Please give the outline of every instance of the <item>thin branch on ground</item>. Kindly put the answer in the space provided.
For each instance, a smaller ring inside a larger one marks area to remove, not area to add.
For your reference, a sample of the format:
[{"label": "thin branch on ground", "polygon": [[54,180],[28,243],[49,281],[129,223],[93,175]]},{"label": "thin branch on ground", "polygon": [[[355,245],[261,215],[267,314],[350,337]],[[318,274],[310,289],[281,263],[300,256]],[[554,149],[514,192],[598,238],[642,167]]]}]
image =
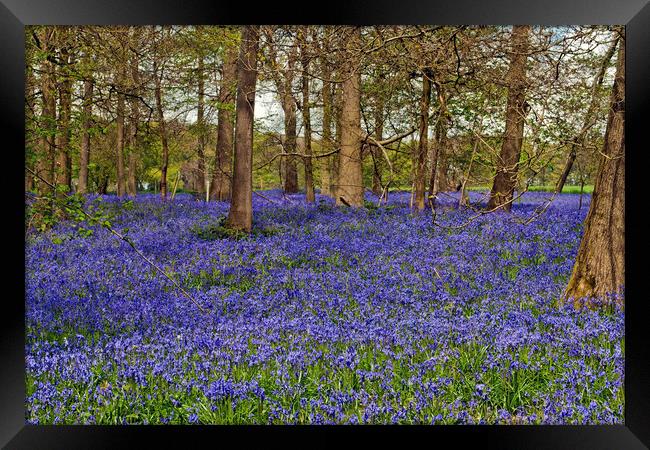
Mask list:
[{"label": "thin branch on ground", "polygon": [[[126,243],[146,262],[157,271],[167,278],[177,289],[193,303],[195,304],[202,313],[206,313],[209,311],[199,304],[199,302],[183,288],[168,274],[162,269],[154,263],[136,247],[134,242],[129,237],[122,234],[117,231],[109,225],[102,223],[102,227],[108,230],[115,236]],[[36,173],[27,166],[26,170],[54,189],[56,189],[56,187]],[[94,219],[85,209],[78,207],[77,209],[89,219]],[[63,194],[66,198],[70,198],[71,196],[67,194]],[[64,209],[61,206],[57,205],[60,209]]]}]

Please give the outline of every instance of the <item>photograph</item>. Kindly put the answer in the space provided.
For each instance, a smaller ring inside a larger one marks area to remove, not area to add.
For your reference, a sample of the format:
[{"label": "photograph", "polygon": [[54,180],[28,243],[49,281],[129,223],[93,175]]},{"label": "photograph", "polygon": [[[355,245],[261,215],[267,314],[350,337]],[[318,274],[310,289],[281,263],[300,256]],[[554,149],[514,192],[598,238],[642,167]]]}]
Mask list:
[{"label": "photograph", "polygon": [[34,425],[626,425],[625,273],[626,175],[625,161],[626,25],[407,25],[26,25],[24,29],[24,389],[25,424]]}]

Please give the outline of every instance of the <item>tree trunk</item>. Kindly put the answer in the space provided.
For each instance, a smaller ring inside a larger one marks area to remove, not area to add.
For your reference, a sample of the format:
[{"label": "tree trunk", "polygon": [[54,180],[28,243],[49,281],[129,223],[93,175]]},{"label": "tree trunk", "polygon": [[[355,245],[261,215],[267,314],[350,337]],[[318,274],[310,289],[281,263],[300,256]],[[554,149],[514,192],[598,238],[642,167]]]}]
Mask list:
[{"label": "tree trunk", "polygon": [[233,113],[237,79],[237,56],[235,47],[227,49],[224,55],[221,82],[219,89],[219,96],[218,123],[215,164],[211,193],[211,200],[225,201],[230,199],[232,179],[232,159],[234,126]]},{"label": "tree trunk", "polygon": [[63,65],[61,71],[61,80],[58,85],[59,97],[59,106],[58,129],[56,138],[57,156],[57,175],[57,186],[61,186],[68,193],[71,189],[71,158],[69,152],[71,129],[70,131],[71,108],[71,89],[72,81],[69,75],[71,61],[69,51],[67,47],[68,30],[62,27],[59,32],[59,37],[61,40],[61,48],[60,52]]},{"label": "tree trunk", "polygon": [[297,59],[296,46],[295,42],[289,43],[287,54],[287,68],[283,69],[279,67],[276,43],[274,41],[273,35],[274,31],[267,32],[267,37],[268,43],[267,48],[269,53],[268,60],[270,67],[269,75],[273,79],[283,111],[284,117],[284,136],[282,140],[283,153],[286,153],[281,158],[281,172],[284,172],[284,181],[283,188],[284,192],[290,194],[298,192],[298,183],[297,160],[296,156],[291,154],[296,153],[296,100],[293,95],[293,78]]},{"label": "tree trunk", "polygon": [[[574,305],[579,306],[577,300],[587,297],[601,297],[611,293],[620,293],[624,286],[625,276],[625,152],[624,132],[625,116],[625,39],[623,36],[619,41],[618,59],[615,79],[610,101],[611,106],[604,141],[604,145],[595,183],[592,199],[585,223],[584,232],[572,274],[565,293],[565,299],[574,299]],[[617,300],[622,303],[623,298]]]},{"label": "tree trunk", "polygon": [[525,100],[526,80],[526,64],[528,48],[528,38],[531,27],[527,26],[514,26],[512,33],[512,48],[510,58],[510,66],[508,76],[509,83],[507,104],[505,133],[499,158],[497,162],[497,171],[493,184],[487,208],[492,209],[500,208],[510,212],[514,191],[517,185],[518,167],[523,139],[524,121],[528,106]]},{"label": "tree trunk", "polygon": [[442,174],[441,168],[443,160],[443,156],[447,145],[447,127],[449,119],[449,114],[447,108],[445,92],[439,83],[435,83],[439,105],[439,111],[435,131],[435,140],[431,152],[431,162],[428,197],[433,207],[435,207],[435,195],[440,189],[440,177]]},{"label": "tree trunk", "polygon": [[339,150],[332,159],[331,172],[332,183],[330,185],[331,194],[335,200],[337,198],[339,178],[339,173],[341,154],[340,147],[341,149],[342,125],[342,88],[341,83],[334,84],[333,93],[333,106],[335,122],[335,140],[334,144]]},{"label": "tree trunk", "polygon": [[[53,63],[43,58],[41,80],[42,102],[41,120],[39,126],[42,132],[41,145],[41,153],[37,161],[37,174],[47,182],[37,181],[37,187],[38,191],[41,196],[52,193],[52,188],[46,183],[53,183],[54,179],[54,168],[56,153],[56,118],[55,69]],[[44,27],[41,39],[44,54],[49,56],[54,54],[55,50],[54,41],[55,33],[55,29],[50,27]]]},{"label": "tree trunk", "polygon": [[[129,123],[128,144],[129,150],[128,167],[127,192],[129,196],[136,196],[137,192],[137,174],[138,152],[140,148],[140,144],[141,140],[139,131],[140,115],[139,100],[135,97],[131,97],[129,101],[131,112],[131,117]],[[133,94],[141,96],[139,68],[139,60],[137,55],[133,55],[131,62],[131,79],[133,86],[131,90]]]},{"label": "tree trunk", "polygon": [[[323,153],[329,153],[332,149],[331,130],[332,108],[332,86],[328,81],[323,81],[322,96],[323,101],[322,136],[321,146]],[[331,174],[332,156],[321,157],[321,189],[320,193],[323,195],[331,196],[331,187],[332,179]],[[323,63],[323,77],[328,80],[332,73],[327,68],[327,63]]]},{"label": "tree trunk", "polygon": [[[285,131],[284,148],[285,153],[296,153],[296,127],[297,123],[295,102],[290,94],[289,98],[284,98],[282,104],[284,115],[284,127]],[[292,155],[284,157],[285,165],[285,177],[284,192],[290,194],[298,192],[298,174],[297,170],[296,157]]]},{"label": "tree trunk", "polygon": [[118,197],[124,196],[126,191],[125,178],[124,152],[125,142],[125,128],[124,123],[125,97],[123,93],[118,93],[116,117],[116,130],[117,136],[116,143],[116,165],[117,187],[117,193]]},{"label": "tree trunk", "polygon": [[440,137],[441,138],[438,149],[438,192],[447,192],[449,189],[449,180],[448,173],[449,167],[447,151],[448,149],[448,142],[446,130],[446,126],[442,129],[444,130]]},{"label": "tree trunk", "polygon": [[136,176],[137,164],[137,158],[136,153],[138,145],[138,137],[137,124],[133,118],[129,123],[129,124],[126,142],[126,146],[128,150],[128,161],[126,185],[126,189],[127,195],[132,197],[136,196],[137,190],[137,180]]},{"label": "tree trunk", "polygon": [[109,175],[104,175],[106,176],[101,177],[100,182],[98,186],[98,193],[104,195],[107,193],[108,184],[109,180]]},{"label": "tree trunk", "polygon": [[423,87],[420,108],[420,138],[416,157],[415,178],[415,205],[418,210],[422,211],[425,207],[425,181],[426,160],[428,149],[428,123],[431,95],[431,78],[432,74],[430,70],[425,69],[423,72]]},{"label": "tree trunk", "polygon": [[444,89],[441,84],[436,83],[436,91],[438,95],[438,101],[440,104],[440,114],[437,125],[436,132],[436,141],[435,154],[436,160],[435,164],[436,175],[432,175],[432,180],[433,192],[444,192],[448,190],[449,181],[447,178],[447,170],[448,166],[447,161],[447,130],[449,126],[450,116],[447,107],[447,96]]},{"label": "tree trunk", "polygon": [[81,194],[86,194],[88,190],[88,166],[90,159],[90,146],[91,142],[90,137],[90,129],[92,125],[92,108],[94,84],[90,78],[84,81],[82,131],[80,150],[79,174],[77,191]]},{"label": "tree trunk", "polygon": [[160,184],[160,194],[162,199],[166,201],[167,193],[167,176],[169,153],[166,123],[164,116],[162,102],[162,92],[161,83],[162,73],[158,74],[159,65],[158,61],[154,59],[155,96],[158,119],[158,124],[162,145],[161,175]]},{"label": "tree trunk", "polygon": [[204,73],[205,69],[203,56],[201,55],[198,60],[198,96],[197,115],[198,137],[197,143],[198,169],[197,178],[198,192],[204,195],[206,191],[205,156],[205,149],[206,133],[204,119],[204,97],[205,93],[204,82]]},{"label": "tree trunk", "polygon": [[360,85],[361,84],[360,67],[361,27],[354,27],[347,42],[348,56],[348,62],[344,68],[344,77],[342,89],[341,145],[336,200],[337,205],[346,204],[353,207],[363,207],[363,184],[362,175],[361,142]]},{"label": "tree trunk", "polygon": [[[296,112],[296,101],[294,98],[292,90],[294,73],[297,56],[293,46],[289,52],[287,61],[288,67],[286,71],[279,77],[276,72],[275,81],[281,98],[281,102],[284,114],[284,127],[285,131],[284,144],[284,153],[296,153],[296,141],[297,137],[296,130],[297,125]],[[285,177],[284,192],[290,194],[298,192],[298,180],[297,157],[293,155],[283,157],[285,165]]]},{"label": "tree trunk", "polygon": [[132,197],[136,197],[137,193],[137,158],[136,151],[138,147],[137,144],[137,127],[134,122],[130,124],[129,139],[129,153],[128,164],[127,189],[127,194]]},{"label": "tree trunk", "polygon": [[252,157],[255,93],[257,74],[257,55],[259,39],[259,26],[243,26],[242,35],[237,71],[237,90],[234,168],[231,203],[227,221],[229,227],[247,232],[251,232],[252,226]]},{"label": "tree trunk", "polygon": [[461,192],[459,201],[459,205],[469,206],[469,196],[467,193],[467,184],[471,175],[472,167],[478,147],[479,142],[477,137],[473,134],[471,141],[472,152],[469,164],[461,185]]},{"label": "tree trunk", "polygon": [[[374,145],[370,148],[372,149],[373,165],[372,192],[379,197],[382,193],[381,174],[383,166],[383,155],[381,150],[378,146]],[[379,93],[374,113],[375,131],[375,139],[380,142],[383,138],[383,112],[384,106],[381,97],[381,93]]]},{"label": "tree trunk", "polygon": [[[35,149],[33,147],[35,133],[34,126],[34,109],[35,105],[34,98],[34,89],[35,85],[33,65],[33,53],[28,45],[26,49],[25,60],[26,58],[25,89],[25,162],[26,167],[33,171],[35,170],[33,163],[33,153]],[[30,171],[25,171],[25,192],[31,192],[34,187],[34,177]]]},{"label": "tree trunk", "polygon": [[562,173],[556,185],[555,190],[556,193],[561,193],[577,156],[576,146],[579,144],[575,141],[578,139],[577,137],[571,145],[571,149]]},{"label": "tree trunk", "polygon": [[439,180],[438,176],[440,171],[439,164],[441,150],[446,144],[446,117],[445,113],[442,109],[436,125],[435,132],[435,140],[431,152],[431,162],[428,197],[430,202],[435,206],[435,195],[439,190]]},{"label": "tree trunk", "polygon": [[302,28],[301,51],[301,63],[303,71],[302,76],[302,116],[304,127],[304,153],[306,156],[304,159],[305,177],[306,199],[307,203],[313,203],[315,199],[314,184],[313,179],[311,137],[310,96],[310,85],[308,72],[309,72],[310,59],[307,53],[307,27]]},{"label": "tree trunk", "polygon": [[439,134],[438,127],[437,125],[435,131],[436,135],[431,150],[430,165],[431,163],[430,171],[429,188],[427,197],[431,203],[435,205],[434,196],[436,192],[435,188],[437,169],[437,162],[438,148],[439,142],[438,138]]}]

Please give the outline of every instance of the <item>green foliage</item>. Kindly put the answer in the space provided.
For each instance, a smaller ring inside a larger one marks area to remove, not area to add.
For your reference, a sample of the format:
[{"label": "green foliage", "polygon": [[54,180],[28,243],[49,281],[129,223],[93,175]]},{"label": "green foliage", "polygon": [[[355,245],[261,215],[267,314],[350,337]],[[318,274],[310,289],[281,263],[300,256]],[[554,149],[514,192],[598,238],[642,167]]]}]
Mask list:
[{"label": "green foliage", "polygon": [[285,231],[282,227],[272,226],[267,226],[269,227],[259,228],[253,228],[253,232],[252,230],[253,235],[258,236],[262,236],[267,237],[277,235],[282,233]]},{"label": "green foliage", "polygon": [[376,211],[380,207],[375,203],[371,201],[365,200],[364,201],[364,208],[365,208],[370,211]]},{"label": "green foliage", "polygon": [[[26,213],[27,221],[26,220],[27,231],[45,232],[52,229],[58,224],[64,221],[70,221],[75,229],[78,236],[85,237],[93,235],[94,231],[92,227],[99,226],[106,228],[111,228],[114,214],[106,208],[101,196],[88,203],[82,194],[65,195],[60,193],[56,195],[50,194],[40,198],[28,205]],[[62,244],[64,236],[54,236],[52,240],[53,244]],[[125,202],[126,208],[133,208],[132,202]],[[56,191],[63,191],[59,185]]]},{"label": "green foliage", "polygon": [[334,210],[336,207],[332,204],[327,202],[327,201],[320,199],[317,206],[318,211],[323,212],[328,212]]},{"label": "green foliage", "polygon": [[194,273],[189,273],[184,276],[183,284],[187,287],[193,289],[203,289],[215,286],[223,286],[227,288],[229,292],[236,292],[245,293],[255,285],[255,281],[252,277],[238,274],[226,274],[214,267],[211,271],[201,270],[198,274]]},{"label": "green foliage", "polygon": [[222,217],[214,222],[213,222],[203,226],[199,225],[195,225],[190,228],[190,231],[195,235],[201,239],[206,240],[233,239],[241,239],[246,237],[246,233],[236,229],[232,229],[226,226],[226,217]]},{"label": "green foliage", "polygon": [[226,217],[222,217],[205,225],[195,225],[190,228],[191,233],[203,240],[215,240],[228,239],[237,240],[252,237],[267,237],[283,233],[284,229],[280,227],[269,226],[264,228],[258,227],[254,227],[250,234],[238,229],[234,229],[227,226],[226,221]]}]

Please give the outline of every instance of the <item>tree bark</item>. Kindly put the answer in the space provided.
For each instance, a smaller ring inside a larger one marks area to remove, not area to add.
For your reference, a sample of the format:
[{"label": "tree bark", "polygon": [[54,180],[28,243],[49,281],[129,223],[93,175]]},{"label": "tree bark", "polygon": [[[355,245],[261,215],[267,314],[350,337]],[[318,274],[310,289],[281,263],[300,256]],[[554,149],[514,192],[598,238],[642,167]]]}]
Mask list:
[{"label": "tree bark", "polygon": [[[127,192],[129,196],[137,196],[137,175],[138,153],[140,147],[141,139],[139,131],[140,121],[140,115],[139,100],[135,97],[130,97],[129,102],[131,111],[131,115],[129,123],[128,144],[129,152],[128,165]],[[131,62],[131,80],[133,85],[131,90],[136,96],[141,94],[140,84],[139,63],[138,55],[133,55]]]},{"label": "tree bark", "polygon": [[169,153],[166,123],[164,116],[162,102],[162,92],[161,83],[162,73],[159,74],[159,62],[155,58],[154,63],[155,93],[156,104],[158,119],[158,124],[162,147],[161,171],[160,188],[161,199],[166,200],[167,194],[167,176]]},{"label": "tree bark", "polygon": [[98,185],[98,193],[104,195],[107,193],[108,184],[109,180],[109,176],[108,175],[104,175],[104,176],[100,178],[100,181]]},{"label": "tree bark", "polygon": [[423,87],[420,105],[420,138],[416,157],[415,178],[415,205],[418,210],[422,211],[425,207],[425,192],[426,182],[425,178],[426,160],[428,149],[428,124],[431,95],[431,78],[432,74],[430,70],[424,69],[422,74],[423,82]]},{"label": "tree bark", "polygon": [[363,188],[361,150],[361,138],[360,87],[361,83],[360,68],[361,27],[354,27],[347,42],[348,62],[344,68],[344,79],[342,89],[341,145],[336,198],[336,205],[346,204],[353,207],[363,207]]},{"label": "tree bark", "polygon": [[[33,163],[33,154],[34,150],[33,145],[35,120],[34,113],[35,108],[34,93],[35,83],[33,65],[33,51],[27,45],[25,57],[26,60],[25,83],[25,166],[34,172],[35,170]],[[31,192],[34,187],[34,177],[30,171],[25,171],[25,192]]]},{"label": "tree bark", "polygon": [[[436,90],[438,98],[439,108],[438,118],[436,122],[434,144],[431,151],[430,171],[428,198],[434,208],[435,206],[435,194],[440,191],[440,178],[442,174],[441,168],[443,160],[443,156],[447,145],[447,131],[449,119],[449,113],[447,107],[445,91],[439,83],[435,83]],[[446,176],[443,180],[445,183]]]},{"label": "tree bark", "polygon": [[[331,130],[332,112],[332,85],[328,82],[324,81],[322,91],[323,106],[322,131],[322,149],[324,153],[330,152],[332,148]],[[332,190],[331,191],[332,178],[331,174],[332,170],[332,157],[328,156],[321,158],[321,189],[320,193],[323,195],[331,196]],[[331,72],[323,68],[323,77],[327,79],[331,76]]]},{"label": "tree bark", "polygon": [[461,191],[459,203],[459,206],[469,206],[469,196],[467,193],[467,184],[471,175],[472,167],[478,147],[479,142],[477,137],[473,134],[471,141],[472,152],[469,164],[461,185]]},{"label": "tree bark", "polygon": [[71,89],[72,81],[69,75],[71,60],[67,43],[68,35],[68,29],[62,28],[59,32],[61,61],[63,65],[61,71],[61,80],[58,84],[59,98],[59,106],[58,129],[56,138],[57,156],[56,168],[57,186],[62,186],[68,193],[71,189],[71,159],[69,151],[71,130],[70,131],[71,108]]},{"label": "tree bark", "polygon": [[84,81],[82,124],[82,132],[80,150],[79,174],[77,191],[81,194],[86,194],[88,191],[88,166],[90,159],[90,148],[91,144],[90,133],[90,129],[92,125],[92,108],[94,85],[93,80],[88,79]]},{"label": "tree bark", "polygon": [[198,136],[197,143],[198,169],[197,178],[198,192],[204,195],[206,191],[205,156],[205,149],[206,133],[204,119],[204,98],[205,94],[204,71],[205,71],[203,54],[198,57],[198,94],[197,117]]},{"label": "tree bark", "polygon": [[487,208],[492,209],[498,208],[510,212],[514,191],[517,185],[518,167],[523,139],[524,121],[528,106],[525,100],[526,80],[526,66],[528,47],[528,38],[531,27],[527,26],[514,26],[512,33],[512,48],[510,54],[510,66],[508,76],[508,92],[505,133],[501,150],[497,163],[497,171],[493,184]]},{"label": "tree bark", "polygon": [[[280,98],[282,107],[284,114],[284,140],[283,145],[285,153],[296,153],[296,142],[297,137],[296,130],[297,125],[296,112],[296,102],[292,91],[295,66],[297,57],[295,48],[293,45],[288,53],[287,70],[276,69],[272,73]],[[283,156],[285,177],[284,182],[284,192],[290,194],[298,192],[298,182],[297,159],[295,155]],[[272,56],[274,60],[277,58],[273,44],[271,44]]]},{"label": "tree bark", "polygon": [[124,116],[125,108],[125,98],[124,94],[120,92],[117,99],[116,122],[116,130],[117,136],[116,143],[116,165],[117,187],[117,193],[118,197],[124,196],[126,191],[125,176],[124,151],[126,134],[125,133],[125,120]]},{"label": "tree bark", "polygon": [[127,184],[127,194],[133,198],[137,195],[137,153],[138,144],[137,146],[138,138],[137,125],[131,122],[130,126],[128,147],[129,147],[128,167]]},{"label": "tree bark", "polygon": [[[576,146],[579,145],[577,141],[580,137],[576,137],[572,143],[570,152],[566,162],[562,173],[556,185],[555,190],[556,193],[561,193],[577,156]],[[542,182],[543,185],[543,179]]]},{"label": "tree bark", "polygon": [[331,176],[332,182],[330,185],[331,193],[334,199],[337,198],[339,178],[339,174],[341,154],[340,150],[342,134],[342,88],[341,83],[336,83],[333,88],[333,107],[335,122],[335,140],[334,144],[339,150],[332,159],[331,170]]},{"label": "tree bark", "polygon": [[232,160],[234,127],[233,114],[237,80],[237,56],[235,47],[229,47],[224,54],[221,82],[219,88],[218,124],[214,174],[212,183],[213,187],[210,195],[212,200],[225,201],[230,199],[232,179]]},{"label": "tree bark", "polygon": [[[284,153],[296,153],[296,128],[297,124],[295,103],[293,98],[290,94],[289,98],[283,98],[282,105],[284,113],[284,127],[285,131],[284,142]],[[298,176],[296,160],[296,156],[284,156],[285,166],[285,175],[284,192],[290,194],[298,192]]]},{"label": "tree bark", "polygon": [[439,164],[441,150],[446,144],[446,132],[447,134],[446,117],[445,113],[442,109],[440,112],[441,115],[438,119],[435,129],[435,136],[431,151],[431,161],[428,197],[435,207],[435,201],[434,196],[439,190],[439,180],[438,176],[440,171]]},{"label": "tree bark", "polygon": [[289,194],[298,192],[298,183],[297,160],[296,156],[291,154],[296,153],[296,100],[292,92],[295,67],[297,57],[295,41],[291,43],[287,52],[287,68],[283,69],[278,65],[277,45],[274,41],[274,29],[266,31],[268,43],[267,48],[269,52],[268,59],[270,66],[269,76],[273,79],[284,114],[284,136],[282,140],[283,152],[287,154],[281,157],[281,172],[284,172],[284,182],[283,186],[284,192]]},{"label": "tree bark", "polygon": [[304,159],[306,198],[307,203],[313,203],[315,200],[312,163],[311,154],[312,156],[311,135],[312,131],[311,127],[310,106],[310,82],[308,73],[310,64],[310,57],[307,51],[307,26],[301,29],[301,63],[303,72],[302,77],[302,116],[304,127],[304,154],[306,155]]},{"label": "tree bark", "polygon": [[[37,181],[37,190],[41,196],[52,193],[52,189],[48,183],[53,183],[56,152],[56,118],[55,69],[52,62],[45,58],[42,61],[41,87],[42,97],[42,108],[39,128],[40,126],[42,134],[41,143],[41,153],[38,158],[37,163],[37,174],[47,182]],[[55,29],[52,27],[44,27],[41,38],[43,53],[47,56],[53,55],[55,51]]]},{"label": "tree bark", "polygon": [[249,232],[252,228],[252,157],[254,112],[257,71],[257,55],[259,40],[259,26],[244,26],[242,30],[242,37],[237,70],[237,87],[235,144],[234,167],[231,204],[226,224],[231,228]]},{"label": "tree bark", "polygon": [[[621,293],[625,280],[625,145],[624,135],[625,115],[625,37],[620,37],[616,74],[610,101],[610,108],[602,153],[590,206],[585,223],[584,232],[571,277],[564,295],[564,299],[574,299],[574,306],[579,307],[577,300],[584,298],[601,297],[611,293]],[[624,299],[620,297],[616,300],[622,303]]]},{"label": "tree bark", "polygon": [[437,154],[438,158],[438,192],[447,192],[449,189],[449,179],[448,175],[449,165],[447,151],[450,149],[448,148],[447,129],[445,125],[443,128],[443,132],[440,137],[440,143]]},{"label": "tree bark", "polygon": [[432,144],[430,163],[431,163],[429,185],[428,195],[429,201],[435,204],[434,197],[436,190],[437,170],[438,154],[439,138],[440,134],[439,130],[439,126],[436,126],[435,133],[435,137],[433,145]]},{"label": "tree bark", "polygon": [[[371,148],[373,160],[372,192],[378,197],[382,195],[381,173],[383,166],[383,157],[381,149],[374,144]],[[377,93],[378,97],[376,102],[374,114],[375,130],[375,137],[377,141],[381,141],[383,138],[383,124],[384,120],[383,116],[384,108],[383,99],[381,99],[381,93]]]}]

